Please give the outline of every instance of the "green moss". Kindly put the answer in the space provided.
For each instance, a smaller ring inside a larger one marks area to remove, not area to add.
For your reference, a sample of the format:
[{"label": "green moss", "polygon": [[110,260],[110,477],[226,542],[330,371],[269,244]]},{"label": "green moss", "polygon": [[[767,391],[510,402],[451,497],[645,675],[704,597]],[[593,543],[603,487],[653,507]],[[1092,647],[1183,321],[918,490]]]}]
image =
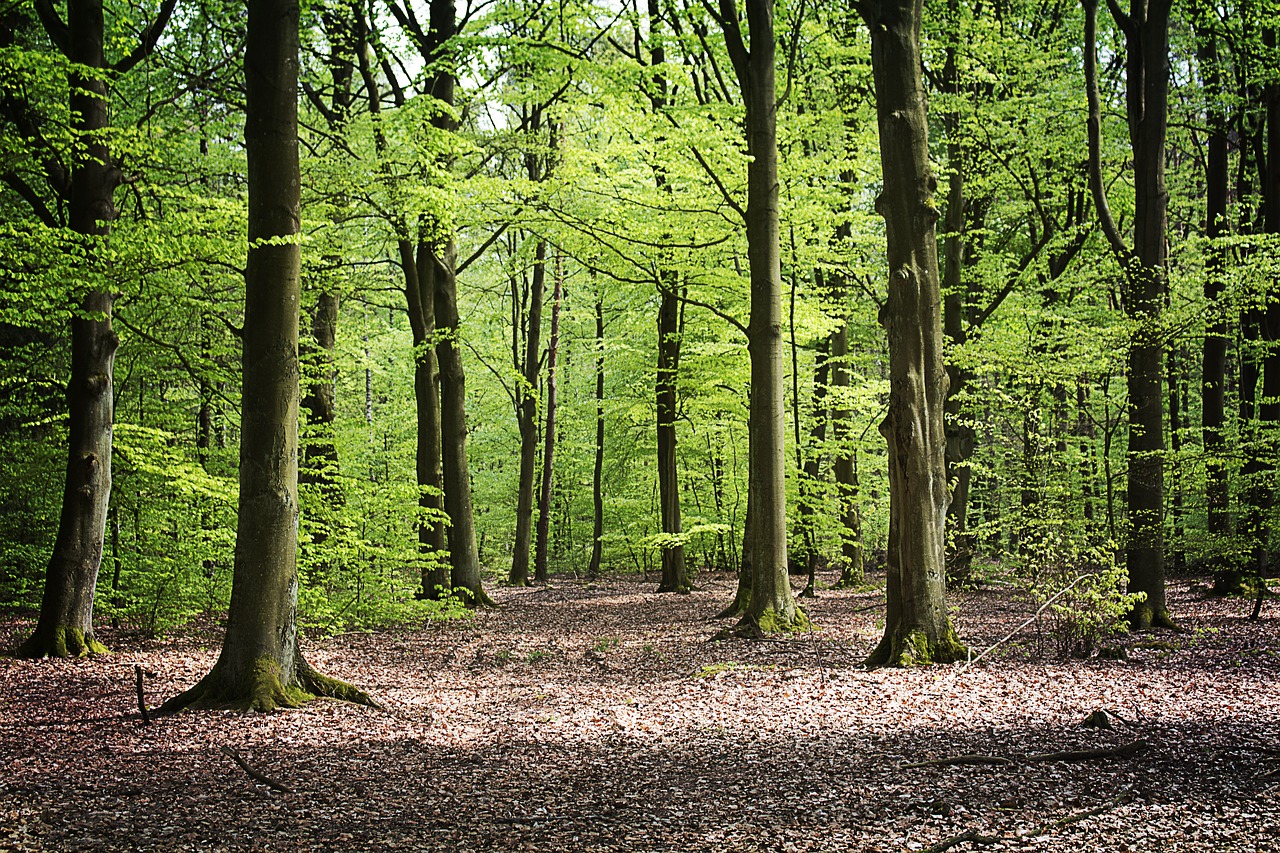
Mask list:
[{"label": "green moss", "polygon": [[812,629],[812,624],[804,611],[797,607],[793,616],[789,618],[775,609],[770,608],[761,613],[756,622],[760,631],[765,634],[775,634],[804,632]]},{"label": "green moss", "polygon": [[263,712],[268,712],[280,707],[296,708],[316,697],[308,692],[297,686],[283,684],[281,668],[278,662],[267,656],[262,656],[255,661],[252,673],[249,695],[245,703],[245,709]]},{"label": "green moss", "polygon": [[101,643],[81,630],[70,626],[58,626],[47,639],[40,634],[34,634],[17,652],[19,657],[40,658],[82,658],[109,654],[109,650]]},{"label": "green moss", "polygon": [[953,629],[948,625],[943,636],[935,641],[931,641],[926,632],[918,628],[898,637],[885,637],[866,662],[868,666],[914,667],[953,662],[966,659],[968,650],[959,640]]}]

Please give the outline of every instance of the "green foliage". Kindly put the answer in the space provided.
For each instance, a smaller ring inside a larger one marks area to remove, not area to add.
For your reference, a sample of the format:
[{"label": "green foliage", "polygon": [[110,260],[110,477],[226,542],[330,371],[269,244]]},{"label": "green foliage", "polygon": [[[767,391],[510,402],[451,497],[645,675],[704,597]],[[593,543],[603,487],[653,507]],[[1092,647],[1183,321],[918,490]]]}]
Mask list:
[{"label": "green foliage", "polygon": [[1145,593],[1130,594],[1125,591],[1126,577],[1124,569],[1115,562],[1116,547],[1113,542],[1091,542],[1086,536],[1055,526],[1047,526],[1026,538],[1020,566],[1028,597],[1043,612],[1038,624],[1041,640],[1058,657],[1087,658],[1101,646],[1128,630],[1126,618],[1134,606],[1144,600]]}]

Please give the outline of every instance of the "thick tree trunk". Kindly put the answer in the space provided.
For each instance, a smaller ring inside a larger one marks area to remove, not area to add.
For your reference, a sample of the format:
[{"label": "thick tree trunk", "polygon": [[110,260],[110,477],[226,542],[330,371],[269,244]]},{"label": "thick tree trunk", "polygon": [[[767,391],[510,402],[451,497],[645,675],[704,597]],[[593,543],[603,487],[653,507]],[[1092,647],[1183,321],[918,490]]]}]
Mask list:
[{"label": "thick tree trunk", "polygon": [[595,376],[596,427],[595,436],[592,496],[593,500],[593,540],[592,553],[586,575],[590,581],[600,576],[601,571],[603,538],[603,470],[605,433],[604,402],[605,382],[604,357],[605,349],[603,303],[603,293],[597,295],[595,306],[596,345]]},{"label": "thick tree trunk", "polygon": [[663,533],[673,538],[674,545],[664,542],[661,551],[661,578],[658,592],[688,593],[690,589],[686,568],[684,545],[678,540],[682,533],[682,524],[676,448],[677,386],[683,317],[680,298],[673,274],[668,274],[659,288],[658,343],[658,360],[656,376],[656,429],[660,514]]},{"label": "thick tree trunk", "polygon": [[880,318],[888,333],[890,366],[890,399],[881,430],[888,443],[890,500],[885,635],[868,660],[869,665],[910,665],[954,661],[966,655],[947,614],[944,583],[945,517],[948,503],[945,458],[944,411],[948,382],[942,359],[941,297],[935,234],[937,211],[934,201],[936,182],[929,166],[926,101],[922,80],[920,51],[922,0],[885,0],[869,3],[864,9],[870,30],[884,189],[876,205],[886,222],[889,292]]},{"label": "thick tree trunk", "polygon": [[745,211],[750,277],[750,315],[748,334],[751,370],[751,394],[749,424],[751,435],[752,590],[746,610],[736,630],[749,634],[799,630],[809,624],[790,589],[787,560],[785,476],[782,284],[781,279],[777,157],[774,12],[772,0],[747,0],[745,8],[750,47],[748,51],[734,1],[719,0],[720,19],[746,109],[746,142],[751,159],[748,165],[748,199]]},{"label": "thick tree trunk", "polygon": [[[528,585],[529,579],[529,565],[532,548],[533,512],[537,464],[537,432],[540,343],[546,262],[546,240],[539,240],[536,246],[529,290],[523,361],[517,365],[524,380],[520,388],[516,413],[520,439],[520,461],[513,552],[509,583],[518,586]],[[516,332],[516,321],[521,310],[513,292],[513,336]]]},{"label": "thick tree trunk", "polygon": [[164,703],[163,712],[189,707],[229,706],[267,711],[279,706],[294,706],[318,694],[372,705],[371,699],[355,688],[316,674],[299,650],[296,615],[298,580],[296,565],[299,383],[298,335],[300,306],[300,192],[297,135],[298,5],[290,0],[252,0],[248,3],[246,142],[248,162],[249,238],[243,342],[243,374],[239,512],[232,592],[224,644],[215,666],[196,686]]},{"label": "thick tree trunk", "polygon": [[549,553],[550,519],[556,433],[557,368],[560,340],[560,321],[563,292],[563,273],[560,260],[557,255],[553,286],[551,327],[548,350],[543,461],[539,500],[539,509],[536,533],[534,573],[536,583],[545,584],[549,581]]},{"label": "thick tree trunk", "polygon": [[[92,621],[95,590],[103,552],[111,484],[112,433],[114,412],[113,367],[118,341],[112,327],[113,296],[109,291],[91,290],[79,299],[79,313],[72,321],[72,366],[67,388],[69,424],[67,467],[58,533],[46,571],[44,591],[36,629],[17,651],[21,657],[74,657],[107,652],[106,648],[94,639]],[[103,6],[101,0],[68,0],[65,51],[70,61],[89,71],[69,73],[69,103],[74,129],[84,148],[72,167],[68,212],[71,229],[86,238],[86,259],[92,264],[97,254],[95,243],[105,242],[116,214],[112,196],[121,179],[107,146],[108,92],[103,74],[92,71],[105,69]],[[62,23],[46,20],[46,28],[58,29]]]}]

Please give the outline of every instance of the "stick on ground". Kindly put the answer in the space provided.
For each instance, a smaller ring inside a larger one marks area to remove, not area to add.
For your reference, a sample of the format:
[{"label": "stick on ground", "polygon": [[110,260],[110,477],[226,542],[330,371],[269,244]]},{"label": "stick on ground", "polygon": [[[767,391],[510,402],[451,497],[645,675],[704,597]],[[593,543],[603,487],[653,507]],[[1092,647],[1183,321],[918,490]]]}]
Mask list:
[{"label": "stick on ground", "polygon": [[275,790],[285,793],[293,793],[293,789],[253,769],[235,750],[230,747],[223,745],[219,750],[235,761],[251,778]]}]

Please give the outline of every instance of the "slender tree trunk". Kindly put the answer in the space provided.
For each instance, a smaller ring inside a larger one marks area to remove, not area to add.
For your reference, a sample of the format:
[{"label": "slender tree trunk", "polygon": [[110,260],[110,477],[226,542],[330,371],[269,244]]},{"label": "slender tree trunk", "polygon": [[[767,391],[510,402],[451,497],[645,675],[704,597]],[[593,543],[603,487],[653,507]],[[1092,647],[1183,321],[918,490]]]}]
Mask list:
[{"label": "slender tree trunk", "polygon": [[929,165],[926,100],[921,74],[921,32],[922,0],[882,0],[863,7],[871,33],[872,68],[875,86],[884,188],[876,206],[886,222],[889,292],[880,318],[888,333],[890,365],[889,410],[880,428],[888,443],[890,500],[885,635],[867,660],[870,665],[908,665],[955,661],[966,655],[947,614],[944,583],[945,517],[948,501],[945,462],[944,408],[948,382],[942,359],[941,295],[935,235],[937,212],[933,196],[937,184]]},{"label": "slender tree trunk", "polygon": [[1127,494],[1130,531],[1125,551],[1130,591],[1145,595],[1128,617],[1132,627],[1174,626],[1166,604],[1164,522],[1164,366],[1161,315],[1165,299],[1167,190],[1165,184],[1165,146],[1169,73],[1168,36],[1170,0],[1132,0],[1130,13],[1126,17],[1116,5],[1111,8],[1126,36],[1126,100],[1134,173],[1135,203],[1133,248],[1127,247],[1109,211],[1101,169],[1101,112],[1097,81],[1096,34],[1097,0],[1084,0],[1086,12],[1085,53],[1086,86],[1089,103],[1089,180],[1103,230],[1125,274],[1124,311],[1136,324],[1127,354],[1128,408],[1129,428]]},{"label": "slender tree trunk", "polygon": [[[517,409],[517,421],[520,437],[520,462],[512,564],[508,583],[518,586],[528,585],[529,579],[529,564],[532,542],[534,494],[537,471],[537,430],[540,351],[540,337],[545,280],[546,256],[546,240],[538,240],[529,289],[523,360],[518,366],[523,377]],[[513,295],[513,321],[517,321],[521,311]],[[513,336],[517,332],[513,323]]]},{"label": "slender tree trunk", "polygon": [[1198,60],[1204,70],[1206,95],[1210,102],[1206,184],[1206,210],[1205,233],[1210,241],[1204,286],[1204,295],[1209,311],[1202,356],[1201,399],[1201,428],[1206,460],[1206,505],[1207,521],[1215,592],[1225,594],[1242,591],[1243,575],[1238,565],[1220,555],[1227,546],[1232,533],[1229,509],[1230,486],[1225,456],[1226,369],[1228,346],[1226,315],[1220,302],[1224,289],[1226,269],[1226,250],[1217,243],[1227,232],[1229,174],[1228,125],[1221,100],[1224,94],[1222,75],[1212,21],[1203,21],[1197,27]]},{"label": "slender tree trunk", "polygon": [[[864,583],[865,565],[857,465],[857,451],[851,429],[852,413],[841,403],[832,412],[833,430],[836,446],[833,461],[833,473],[838,491],[841,525],[841,574],[837,585],[843,589]],[[844,400],[850,384],[848,337],[848,323],[846,319],[832,334],[830,346],[832,396],[837,400]]]},{"label": "slender tree trunk", "polygon": [[163,704],[164,713],[187,707],[231,706],[266,711],[279,706],[295,706],[317,694],[372,704],[364,692],[318,674],[307,663],[299,650],[296,613],[298,585],[296,565],[299,380],[298,338],[300,303],[300,189],[297,136],[298,8],[292,0],[250,0],[245,64],[247,87],[245,143],[248,161],[249,237],[243,341],[243,386],[238,529],[231,600],[222,651],[212,670],[194,687]]},{"label": "slender tree trunk", "polygon": [[751,49],[747,49],[734,0],[719,0],[719,16],[746,110],[746,141],[751,160],[748,165],[748,198],[745,212],[750,276],[750,316],[748,335],[751,369],[751,394],[749,428],[751,432],[752,586],[751,597],[737,630],[748,634],[800,630],[810,623],[798,606],[789,584],[786,527],[782,292],[777,163],[774,10],[772,0],[747,0],[745,9]]},{"label": "slender tree trunk", "polygon": [[[72,319],[72,366],[67,388],[69,423],[68,453],[61,513],[54,548],[46,570],[44,591],[36,630],[17,651],[23,657],[73,657],[106,653],[106,648],[94,638],[92,621],[95,590],[103,552],[111,484],[112,433],[114,416],[113,369],[118,340],[112,328],[113,295],[107,290],[91,289],[79,299],[78,313]],[[65,30],[60,20],[45,18],[45,27],[73,64],[68,80],[71,121],[84,149],[72,164],[68,210],[70,228],[85,239],[87,262],[100,264],[98,249],[110,235],[110,223],[117,217],[112,196],[121,178],[108,149],[108,89],[102,70],[106,68],[102,0],[68,0]]]},{"label": "slender tree trunk", "polygon": [[556,431],[557,365],[560,341],[560,321],[563,292],[563,272],[559,255],[557,255],[553,286],[551,328],[548,350],[546,408],[544,435],[543,461],[535,549],[535,582],[545,585],[549,579],[548,557],[550,537],[550,522]]},{"label": "slender tree trunk", "polygon": [[593,541],[592,554],[586,576],[590,581],[600,576],[601,570],[603,538],[603,475],[605,428],[604,408],[605,376],[605,349],[603,303],[603,292],[597,294],[595,306],[596,350],[595,370],[596,382],[595,389],[596,411],[595,451],[593,471]]},{"label": "slender tree trunk", "polygon": [[675,273],[668,273],[659,288],[658,339],[658,360],[656,376],[656,427],[660,514],[663,534],[673,538],[671,543],[664,542],[661,551],[662,572],[658,592],[688,593],[690,589],[686,568],[684,547],[679,538],[682,534],[681,504],[677,466],[676,420],[678,407],[677,386],[683,319],[679,289],[674,281]]}]

